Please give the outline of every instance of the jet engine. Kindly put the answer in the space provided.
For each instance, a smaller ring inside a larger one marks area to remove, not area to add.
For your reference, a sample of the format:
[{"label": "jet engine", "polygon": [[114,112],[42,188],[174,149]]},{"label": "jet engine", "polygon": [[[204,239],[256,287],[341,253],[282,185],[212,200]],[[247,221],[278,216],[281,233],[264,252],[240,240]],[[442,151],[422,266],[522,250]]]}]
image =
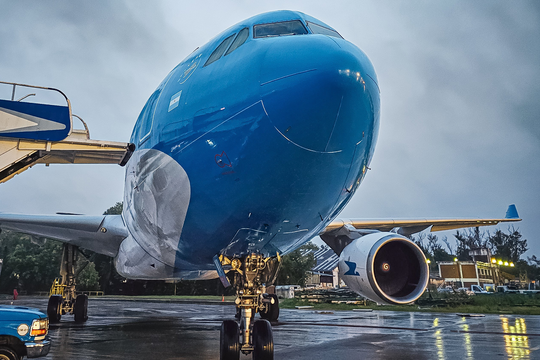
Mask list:
[{"label": "jet engine", "polygon": [[424,255],[421,249],[410,240],[400,235],[393,233],[378,232],[366,235],[353,241],[343,249],[338,263],[340,276],[350,289],[369,299],[381,304],[405,304],[414,301],[422,295],[429,280],[429,269]]}]

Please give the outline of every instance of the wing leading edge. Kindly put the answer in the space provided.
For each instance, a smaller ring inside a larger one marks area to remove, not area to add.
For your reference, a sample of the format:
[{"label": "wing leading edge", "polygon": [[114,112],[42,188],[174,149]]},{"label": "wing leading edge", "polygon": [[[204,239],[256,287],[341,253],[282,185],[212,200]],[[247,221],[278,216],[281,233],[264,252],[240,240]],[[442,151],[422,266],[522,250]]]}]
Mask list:
[{"label": "wing leading edge", "polygon": [[10,230],[35,236],[48,238],[67,243],[99,253],[113,257],[117,255],[119,247],[123,239],[129,236],[121,215],[86,216],[82,215],[30,215],[8,214],[0,213],[0,229]]},{"label": "wing leading edge", "polygon": [[323,240],[336,251],[337,248],[339,252],[349,243],[353,240],[369,233],[379,231],[387,232],[392,231],[407,236],[424,230],[431,227],[431,232],[464,228],[470,227],[491,226],[506,222],[514,222],[521,221],[515,205],[509,205],[505,218],[485,219],[370,219],[336,220],[331,223],[319,234]]}]

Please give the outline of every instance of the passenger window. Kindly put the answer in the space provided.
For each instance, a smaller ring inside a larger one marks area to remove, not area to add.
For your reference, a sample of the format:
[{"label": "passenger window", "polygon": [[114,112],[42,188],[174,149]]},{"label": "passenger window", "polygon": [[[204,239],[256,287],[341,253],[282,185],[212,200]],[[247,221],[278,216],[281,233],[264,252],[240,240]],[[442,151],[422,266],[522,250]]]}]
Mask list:
[{"label": "passenger window", "polygon": [[233,39],[235,35],[234,34],[224,39],[221,43],[214,51],[210,56],[206,62],[204,66],[204,67],[207,66],[216,61],[220,58],[228,47]]},{"label": "passenger window", "polygon": [[313,34],[319,34],[336,37],[340,38],[344,38],[341,35],[334,30],[325,27],[311,22],[307,22],[307,24]]},{"label": "passenger window", "polygon": [[260,38],[280,36],[295,35],[307,34],[308,33],[302,22],[299,20],[292,20],[292,21],[255,25],[254,28],[254,38]]},{"label": "passenger window", "polygon": [[242,45],[243,45],[249,36],[249,28],[245,28],[240,31],[227,51],[224,55],[225,56],[229,54]]}]

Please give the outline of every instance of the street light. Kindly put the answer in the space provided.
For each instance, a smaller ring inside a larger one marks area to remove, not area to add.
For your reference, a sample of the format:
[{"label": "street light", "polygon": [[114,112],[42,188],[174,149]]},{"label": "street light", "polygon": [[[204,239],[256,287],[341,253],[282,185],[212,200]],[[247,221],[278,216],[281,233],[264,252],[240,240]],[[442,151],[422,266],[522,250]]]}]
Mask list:
[{"label": "street light", "polygon": [[491,263],[496,264],[503,266],[503,265],[506,266],[514,267],[516,265],[512,262],[511,262],[500,260],[492,259]]},{"label": "street light", "polygon": [[454,260],[455,263],[457,263],[459,275],[460,277],[460,287],[462,287],[464,286],[463,281],[463,276],[462,272],[461,265],[459,262],[457,257],[455,257]]}]

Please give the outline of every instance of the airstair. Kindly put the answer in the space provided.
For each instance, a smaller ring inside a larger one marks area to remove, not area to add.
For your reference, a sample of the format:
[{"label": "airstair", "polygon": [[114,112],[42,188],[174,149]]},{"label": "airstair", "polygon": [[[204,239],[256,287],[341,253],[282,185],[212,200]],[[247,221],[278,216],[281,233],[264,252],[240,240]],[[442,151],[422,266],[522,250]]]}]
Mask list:
[{"label": "airstair", "polygon": [[[129,143],[95,140],[91,139],[87,125],[81,118],[76,115],[72,114],[71,105],[67,96],[58,89],[0,81],[0,86],[11,86],[11,96],[9,100],[0,98],[0,183],[5,182],[36,164],[114,164],[125,165],[134,150],[134,145]],[[15,101],[16,90],[20,88],[36,92],[26,95]],[[83,123],[84,129],[73,129],[73,118],[76,118]],[[46,102],[28,102],[28,97],[36,96],[38,92],[41,100],[45,98]],[[53,98],[59,105],[51,104]]]}]

